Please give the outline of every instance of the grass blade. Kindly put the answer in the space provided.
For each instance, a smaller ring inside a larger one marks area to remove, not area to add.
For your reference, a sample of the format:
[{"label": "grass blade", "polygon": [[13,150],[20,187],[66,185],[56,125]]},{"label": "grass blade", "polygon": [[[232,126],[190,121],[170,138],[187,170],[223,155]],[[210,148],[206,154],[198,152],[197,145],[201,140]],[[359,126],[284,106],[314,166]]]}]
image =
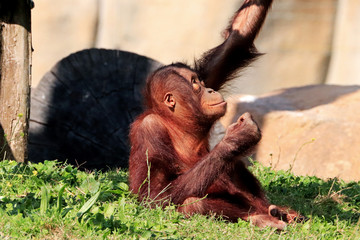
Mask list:
[{"label": "grass blade", "polygon": [[95,203],[100,195],[101,191],[99,190],[96,194],[89,199],[81,208],[77,214],[77,217],[81,218],[83,214],[87,212]]},{"label": "grass blade", "polygon": [[62,209],[62,199],[63,193],[67,184],[64,184],[59,191],[58,197],[57,200],[57,212],[60,213],[61,213]]},{"label": "grass blade", "polygon": [[41,189],[42,193],[41,194],[40,213],[41,215],[45,214],[49,206],[49,202],[50,198],[49,193],[46,187],[44,185]]}]

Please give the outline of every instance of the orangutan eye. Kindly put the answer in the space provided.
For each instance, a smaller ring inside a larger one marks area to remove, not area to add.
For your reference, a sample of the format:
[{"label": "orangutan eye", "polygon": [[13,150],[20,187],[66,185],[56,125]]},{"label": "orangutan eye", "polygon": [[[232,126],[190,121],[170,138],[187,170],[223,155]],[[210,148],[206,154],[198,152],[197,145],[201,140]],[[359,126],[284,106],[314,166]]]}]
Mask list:
[{"label": "orangutan eye", "polygon": [[191,81],[194,91],[197,93],[201,91],[201,86],[199,81],[197,77],[196,76],[192,76],[191,79]]},{"label": "orangutan eye", "polygon": [[196,78],[194,77],[191,78],[191,83],[194,84],[198,83],[196,82]]}]

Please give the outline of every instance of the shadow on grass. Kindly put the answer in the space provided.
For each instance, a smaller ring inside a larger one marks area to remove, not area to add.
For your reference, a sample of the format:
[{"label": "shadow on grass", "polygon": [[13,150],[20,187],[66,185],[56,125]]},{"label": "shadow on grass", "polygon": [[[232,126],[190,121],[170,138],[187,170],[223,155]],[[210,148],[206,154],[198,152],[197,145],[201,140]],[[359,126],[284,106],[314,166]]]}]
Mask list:
[{"label": "shadow on grass", "polygon": [[35,194],[34,193],[30,193],[20,198],[12,199],[3,199],[0,203],[0,208],[5,210],[9,216],[21,214],[25,217],[29,211],[31,211],[34,209],[38,209],[40,206],[40,199],[35,198]]},{"label": "shadow on grass", "polygon": [[311,216],[317,216],[327,221],[345,220],[356,224],[360,218],[360,184],[355,182],[345,183],[337,179],[330,179],[326,181],[313,177],[299,177],[291,175],[281,175],[276,177],[276,180],[271,181],[267,184],[264,184],[264,187],[271,202],[271,203],[279,205],[288,206],[306,216],[311,218]]}]

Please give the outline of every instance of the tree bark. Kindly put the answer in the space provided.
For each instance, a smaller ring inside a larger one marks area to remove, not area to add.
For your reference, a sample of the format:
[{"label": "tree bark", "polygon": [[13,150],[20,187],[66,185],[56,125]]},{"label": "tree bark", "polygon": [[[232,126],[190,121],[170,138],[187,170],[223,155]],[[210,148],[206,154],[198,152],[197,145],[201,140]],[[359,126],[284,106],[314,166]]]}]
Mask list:
[{"label": "tree bark", "polygon": [[27,156],[27,147],[28,125],[30,106],[30,92],[31,70],[31,4],[31,0],[8,0],[4,1],[0,1],[0,135],[0,160],[7,159],[13,159],[19,162],[26,162]]}]

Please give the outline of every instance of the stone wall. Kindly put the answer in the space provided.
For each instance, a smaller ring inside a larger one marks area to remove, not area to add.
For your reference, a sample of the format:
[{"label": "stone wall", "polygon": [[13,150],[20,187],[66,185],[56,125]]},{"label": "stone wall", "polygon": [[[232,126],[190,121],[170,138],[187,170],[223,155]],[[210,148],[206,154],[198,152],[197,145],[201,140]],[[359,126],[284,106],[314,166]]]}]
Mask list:
[{"label": "stone wall", "polygon": [[32,11],[32,28],[33,46],[34,50],[33,55],[33,67],[32,84],[35,88],[43,75],[48,71],[62,58],[74,52],[87,48],[94,47],[94,39],[96,35],[97,17],[98,13],[97,0],[63,0],[61,1],[35,0],[35,7]]},{"label": "stone wall", "polygon": [[332,49],[332,60],[330,65],[327,83],[336,84],[360,84],[360,26],[360,1],[356,0],[340,0],[338,6],[337,13],[337,22],[336,20],[334,35]]},{"label": "stone wall", "polygon": [[[150,57],[165,63],[184,60],[190,62],[208,49],[218,44],[221,40],[221,32],[226,26],[233,13],[243,1],[237,0],[220,1],[216,0],[200,0],[196,1],[186,0],[177,1],[159,0],[69,0],[59,1],[37,0],[33,13],[33,44],[34,48],[33,71],[33,86],[36,86],[41,77],[60,59],[75,51],[92,47],[97,47],[126,50]],[[360,35],[359,18],[360,4],[358,0],[275,0],[265,25],[257,40],[257,45],[260,51],[267,54],[245,71],[240,79],[232,84],[231,93],[241,93],[260,94],[274,89],[318,83],[355,84],[360,83],[359,75],[360,51]]]},{"label": "stone wall", "polygon": [[246,88],[250,89],[245,92],[257,94],[266,92],[276,89],[303,85],[324,83],[331,55],[331,45],[335,19],[336,5],[336,0],[320,0],[316,1],[306,0],[279,0],[274,2],[273,8],[269,15],[264,27],[257,40],[256,44],[261,51],[267,53],[259,61],[255,63],[253,68],[248,69],[243,80],[247,82]]}]

